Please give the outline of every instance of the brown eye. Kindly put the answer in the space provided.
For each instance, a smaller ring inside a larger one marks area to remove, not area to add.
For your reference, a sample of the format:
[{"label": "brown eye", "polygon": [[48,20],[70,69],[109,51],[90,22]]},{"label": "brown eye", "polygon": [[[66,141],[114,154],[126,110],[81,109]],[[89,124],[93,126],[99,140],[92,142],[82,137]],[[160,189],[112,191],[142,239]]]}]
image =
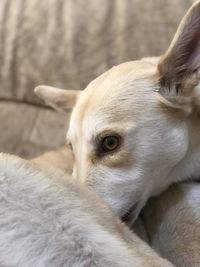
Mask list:
[{"label": "brown eye", "polygon": [[108,136],[104,138],[103,139],[101,143],[101,147],[104,153],[105,152],[110,152],[117,149],[119,147],[120,143],[120,138],[117,136]]}]

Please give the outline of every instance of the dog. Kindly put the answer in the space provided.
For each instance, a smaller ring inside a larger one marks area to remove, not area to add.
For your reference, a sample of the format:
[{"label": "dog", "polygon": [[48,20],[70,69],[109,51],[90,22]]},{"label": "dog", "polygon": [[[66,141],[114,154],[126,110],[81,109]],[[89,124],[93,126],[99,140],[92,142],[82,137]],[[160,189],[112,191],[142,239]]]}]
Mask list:
[{"label": "dog", "polygon": [[[198,266],[200,261],[199,251],[200,233],[200,187],[199,183],[190,181],[191,182],[179,183],[172,186],[166,191],[159,196],[151,199],[146,204],[137,220],[132,223],[131,213],[125,223],[143,240],[162,256],[178,267],[183,267]],[[68,145],[46,153],[31,160],[45,168],[54,168],[71,173],[73,165],[71,151]]]},{"label": "dog", "polygon": [[[53,171],[58,170],[63,172],[66,174],[71,175],[73,170],[73,157],[72,152],[69,145],[64,145],[62,146],[44,153],[31,159],[29,159],[30,162],[34,162],[36,164],[40,166],[40,168],[41,168]],[[131,213],[129,217],[125,222],[127,225],[128,223],[130,228],[143,240],[147,243],[150,241],[143,221],[141,218],[137,218],[137,220],[132,225],[132,220]]]},{"label": "dog", "polygon": [[50,169],[48,168],[60,170],[70,175],[71,175],[73,168],[73,155],[69,146],[68,145],[64,145],[59,147],[58,148],[44,153],[29,160],[39,165],[43,168]]},{"label": "dog", "polygon": [[67,138],[74,155],[73,177],[85,184],[99,194],[111,207],[114,213],[125,219],[129,213],[134,214],[133,221],[137,217],[141,209],[149,198],[162,192],[173,183],[191,178],[198,178],[200,173],[200,128],[199,123],[200,83],[200,1],[196,1],[189,10],[183,19],[167,51],[160,58],[150,58],[124,63],[114,67],[90,83],[84,91],[63,90],[41,85],[35,89],[35,93],[49,105],[58,110],[65,111],[73,107]]},{"label": "dog", "polygon": [[199,253],[200,237],[200,184],[197,182],[186,182],[174,185],[173,185],[165,192],[160,196],[151,199],[143,210],[141,216],[145,226],[149,239],[149,243],[154,249],[173,263],[176,267],[183,267],[200,266],[200,257]]},{"label": "dog", "polygon": [[158,256],[153,250],[135,235],[118,219],[113,214],[111,210],[104,201],[99,198],[95,193],[90,191],[85,187],[74,181],[70,176],[58,171],[48,171],[39,167],[37,165],[17,157],[0,153],[0,160],[0,265],[5,267],[9,266],[32,267],[32,266],[41,267],[45,266],[52,267],[66,266],[67,267],[109,266],[118,267],[143,267],[147,266],[158,267],[172,267],[172,264]]}]

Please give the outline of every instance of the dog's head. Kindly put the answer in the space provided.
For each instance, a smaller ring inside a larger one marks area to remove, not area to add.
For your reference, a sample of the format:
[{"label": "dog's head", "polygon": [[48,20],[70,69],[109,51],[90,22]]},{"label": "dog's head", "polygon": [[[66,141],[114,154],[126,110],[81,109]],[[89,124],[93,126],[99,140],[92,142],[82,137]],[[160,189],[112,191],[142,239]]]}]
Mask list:
[{"label": "dog's head", "polygon": [[170,177],[170,173],[184,157],[188,149],[188,129],[186,121],[195,109],[196,102],[195,91],[199,81],[200,53],[200,1],[189,10],[184,18],[167,52],[161,58],[153,58],[130,62],[114,67],[90,83],[84,91],[70,91],[41,86],[36,89],[36,93],[52,106],[58,109],[67,110],[75,105],[72,114],[67,139],[71,145],[74,155],[74,176],[90,186],[108,202],[116,213],[123,217],[134,203],[136,215],[149,197],[161,191],[174,181]]}]

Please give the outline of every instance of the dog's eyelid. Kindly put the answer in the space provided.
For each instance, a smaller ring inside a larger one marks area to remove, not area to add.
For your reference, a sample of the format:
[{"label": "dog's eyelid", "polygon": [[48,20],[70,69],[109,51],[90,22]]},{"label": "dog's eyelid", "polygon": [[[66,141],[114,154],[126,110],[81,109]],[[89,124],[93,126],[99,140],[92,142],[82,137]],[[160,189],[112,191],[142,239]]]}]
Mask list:
[{"label": "dog's eyelid", "polygon": [[93,138],[96,142],[96,140],[100,140],[106,137],[111,136],[123,136],[122,131],[121,131],[117,129],[118,130],[112,130],[110,129],[108,130],[109,129],[101,131],[98,133],[97,132],[94,138]]}]

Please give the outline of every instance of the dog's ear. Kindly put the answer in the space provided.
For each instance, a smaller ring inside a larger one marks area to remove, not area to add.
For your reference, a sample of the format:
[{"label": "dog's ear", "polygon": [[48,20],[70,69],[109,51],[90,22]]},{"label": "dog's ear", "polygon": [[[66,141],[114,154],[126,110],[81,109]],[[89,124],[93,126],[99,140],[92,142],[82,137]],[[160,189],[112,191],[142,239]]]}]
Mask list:
[{"label": "dog's ear", "polygon": [[191,101],[194,95],[194,89],[200,81],[200,1],[197,1],[189,10],[181,22],[180,25],[170,46],[166,53],[162,56],[158,65],[158,70],[159,76],[160,86],[159,90],[160,96],[164,103],[172,107],[186,109],[186,110],[191,109]]},{"label": "dog's ear", "polygon": [[69,110],[73,108],[76,102],[78,96],[81,92],[82,91],[72,90],[65,90],[52,87],[48,86],[43,86],[43,85],[35,88],[34,91],[38,97],[39,97],[44,100],[45,104],[49,105],[50,106],[59,111],[64,112],[69,112]]}]

